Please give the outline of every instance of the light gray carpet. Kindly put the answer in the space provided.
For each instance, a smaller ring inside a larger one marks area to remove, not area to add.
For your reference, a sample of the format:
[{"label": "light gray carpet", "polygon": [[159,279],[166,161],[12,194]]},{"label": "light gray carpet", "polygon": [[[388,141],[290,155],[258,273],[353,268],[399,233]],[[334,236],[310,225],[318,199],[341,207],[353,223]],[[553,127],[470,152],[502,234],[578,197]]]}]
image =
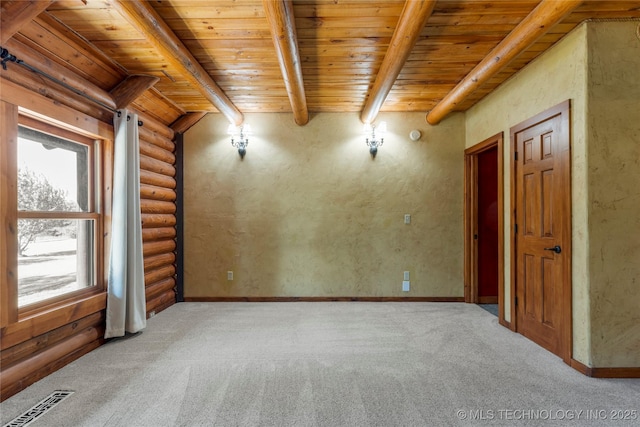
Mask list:
[{"label": "light gray carpet", "polygon": [[76,391],[32,426],[370,426],[545,425],[563,426],[640,425],[637,412],[634,420],[611,421],[613,410],[640,411],[640,380],[593,379],[583,376],[537,345],[497,324],[497,318],[474,304],[434,303],[301,302],[297,303],[180,303],[149,320],[147,329],[137,336],[108,343],[1,404],[3,425],[56,389]]}]

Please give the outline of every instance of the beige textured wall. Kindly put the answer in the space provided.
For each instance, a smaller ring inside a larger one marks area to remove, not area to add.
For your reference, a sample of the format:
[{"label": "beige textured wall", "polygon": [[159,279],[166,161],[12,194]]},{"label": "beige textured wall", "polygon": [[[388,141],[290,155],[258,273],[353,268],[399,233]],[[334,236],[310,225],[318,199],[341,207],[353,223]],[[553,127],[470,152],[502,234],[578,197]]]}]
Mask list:
[{"label": "beige textured wall", "polygon": [[589,68],[588,130],[589,212],[589,254],[591,289],[591,336],[593,365],[599,367],[640,367],[640,41],[635,33],[640,21],[632,22],[601,22],[588,24]]},{"label": "beige textured wall", "polygon": [[[586,90],[587,72],[586,25],[581,25],[562,40],[466,113],[466,146],[470,147],[499,132],[504,132],[504,152],[505,178],[504,182],[505,254],[505,300],[510,301],[510,180],[509,176],[510,152],[510,128],[535,115],[566,100],[571,99],[572,186],[573,314],[573,358],[589,365],[589,279],[587,221],[588,204],[587,200],[586,141]],[[511,320],[510,307],[505,303],[505,318]]]},{"label": "beige textured wall", "polygon": [[[254,130],[245,159],[241,161],[226,135],[227,121],[220,115],[211,113],[186,133],[184,149],[185,255],[185,297],[273,296],[463,296],[463,290],[463,181],[464,115],[455,114],[436,127],[427,126],[423,113],[383,113],[377,118],[388,122],[389,133],[375,160],[370,157],[357,113],[333,114],[316,114],[305,127],[296,126],[290,114],[246,114],[246,121]],[[403,271],[411,271],[411,292],[401,291]],[[423,138],[415,143],[407,137],[411,129],[422,129]],[[411,225],[405,225],[402,218],[408,213],[412,216]],[[234,271],[234,281],[227,281],[227,271]]]}]

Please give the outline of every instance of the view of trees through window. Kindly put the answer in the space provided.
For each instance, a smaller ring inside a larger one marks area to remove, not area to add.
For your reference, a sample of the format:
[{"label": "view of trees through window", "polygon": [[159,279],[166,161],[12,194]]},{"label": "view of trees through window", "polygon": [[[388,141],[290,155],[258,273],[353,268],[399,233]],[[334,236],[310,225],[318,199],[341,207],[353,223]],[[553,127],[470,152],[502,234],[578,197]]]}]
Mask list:
[{"label": "view of trees through window", "polygon": [[[24,211],[41,211],[70,210],[71,202],[67,199],[68,195],[63,189],[54,187],[43,175],[38,175],[26,167],[18,169],[18,193],[22,195],[19,199],[18,209]],[[20,256],[25,256],[25,252],[32,243],[39,237],[47,236],[56,237],[71,233],[72,225],[70,220],[21,220],[18,229],[18,247]]]},{"label": "view of trees through window", "polygon": [[18,305],[23,306],[94,285],[94,247],[95,219],[91,215],[89,174],[91,158],[89,146],[21,127],[18,142]]}]

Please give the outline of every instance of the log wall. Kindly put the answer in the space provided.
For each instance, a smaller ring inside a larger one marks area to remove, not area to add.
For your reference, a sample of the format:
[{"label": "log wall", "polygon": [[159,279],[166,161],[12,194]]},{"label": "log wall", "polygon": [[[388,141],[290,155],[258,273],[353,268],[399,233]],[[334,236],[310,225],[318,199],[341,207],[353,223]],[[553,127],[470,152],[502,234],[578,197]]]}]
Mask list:
[{"label": "log wall", "polygon": [[173,131],[169,128],[152,119],[147,119],[140,130],[141,208],[143,232],[143,245],[147,307],[147,316],[155,314],[175,303],[176,271],[176,200],[177,196],[176,191],[175,147]]},{"label": "log wall", "polygon": [[[71,303],[29,316],[22,315],[16,320],[4,315],[0,330],[0,400],[5,399],[101,345],[104,341],[106,295],[104,291]],[[175,147],[173,130],[156,118],[162,113],[155,114],[137,107],[135,103],[129,109],[137,113],[143,124],[140,128],[140,152],[141,210],[142,216],[147,318],[176,303],[176,210]],[[0,70],[0,98],[3,105],[24,107],[39,114],[87,131],[109,140],[113,140],[112,113],[103,107],[22,69],[17,64],[8,64],[8,70]],[[46,70],[65,81],[82,83],[83,77],[50,62],[47,58],[15,40],[8,44],[19,53],[29,53],[29,65]],[[109,93],[86,80],[85,92],[91,92],[94,99],[108,99]],[[13,109],[2,108],[2,126],[12,122],[10,117],[3,116]],[[9,281],[2,279],[2,297],[8,295]],[[110,181],[112,172],[105,169],[105,180]],[[105,227],[105,246],[109,240],[109,228]],[[111,200],[105,200],[108,209]],[[106,157],[113,156],[107,151]],[[0,309],[8,307],[4,303]]]}]

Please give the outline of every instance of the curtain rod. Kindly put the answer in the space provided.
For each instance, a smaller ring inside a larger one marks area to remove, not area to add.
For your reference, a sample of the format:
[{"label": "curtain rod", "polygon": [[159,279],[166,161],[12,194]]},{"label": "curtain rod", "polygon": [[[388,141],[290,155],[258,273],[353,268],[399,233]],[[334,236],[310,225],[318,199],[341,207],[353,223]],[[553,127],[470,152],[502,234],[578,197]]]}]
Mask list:
[{"label": "curtain rod", "polygon": [[[143,125],[143,121],[139,120],[138,121],[138,126],[142,126]],[[122,113],[121,111],[117,111],[117,116],[120,117],[121,117]],[[127,120],[128,122],[131,118],[131,116],[129,115],[127,115]]]},{"label": "curtain rod", "polygon": [[[117,113],[120,117],[120,112],[91,97],[83,92],[77,89],[41,70],[26,63],[22,60],[18,59],[15,55],[11,54],[7,49],[0,46],[0,57],[2,60],[0,64],[3,70],[7,70],[7,63],[12,62],[22,66],[35,73],[44,77],[86,99],[95,103],[113,113]],[[143,122],[138,119],[138,125],[142,127]]]}]

